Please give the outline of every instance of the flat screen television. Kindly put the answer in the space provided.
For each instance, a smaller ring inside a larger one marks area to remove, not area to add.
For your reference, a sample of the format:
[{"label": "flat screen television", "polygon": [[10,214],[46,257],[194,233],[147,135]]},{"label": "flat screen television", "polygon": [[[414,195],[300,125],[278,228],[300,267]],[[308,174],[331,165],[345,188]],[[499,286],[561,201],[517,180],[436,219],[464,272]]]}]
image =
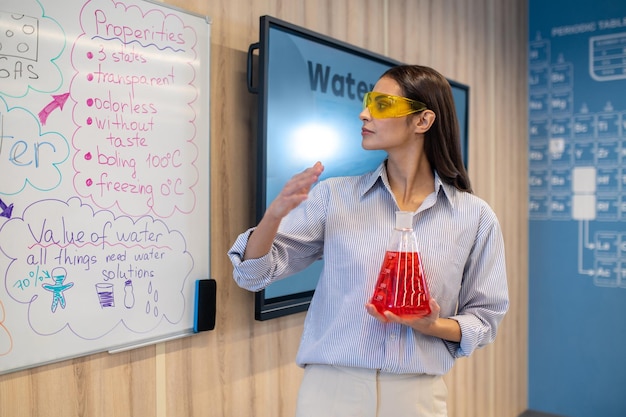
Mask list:
[{"label": "flat screen television", "polygon": [[[321,179],[335,176],[358,175],[375,169],[387,155],[382,151],[366,151],[361,146],[361,122],[359,118],[364,93],[371,90],[382,73],[399,62],[269,16],[260,16],[260,41],[251,45],[248,52],[247,82],[249,91],[258,95],[258,142],[256,212],[258,221],[290,177],[321,160],[326,167]],[[260,321],[308,310],[322,267],[323,260],[319,260],[300,273],[276,282],[255,294],[255,318]],[[464,161],[467,153],[468,86],[449,80],[452,87],[460,125]]]}]

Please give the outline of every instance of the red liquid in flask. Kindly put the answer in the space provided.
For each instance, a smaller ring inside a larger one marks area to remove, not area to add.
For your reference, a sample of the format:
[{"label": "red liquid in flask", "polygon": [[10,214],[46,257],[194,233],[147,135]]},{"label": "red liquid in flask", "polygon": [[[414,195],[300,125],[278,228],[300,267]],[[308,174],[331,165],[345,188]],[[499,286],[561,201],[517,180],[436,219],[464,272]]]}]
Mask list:
[{"label": "red liquid in flask", "polygon": [[425,316],[431,313],[429,302],[430,296],[422,269],[420,256],[418,252],[407,252],[387,251],[379,275],[371,302],[381,314],[386,310],[400,316],[407,315],[414,315]]}]

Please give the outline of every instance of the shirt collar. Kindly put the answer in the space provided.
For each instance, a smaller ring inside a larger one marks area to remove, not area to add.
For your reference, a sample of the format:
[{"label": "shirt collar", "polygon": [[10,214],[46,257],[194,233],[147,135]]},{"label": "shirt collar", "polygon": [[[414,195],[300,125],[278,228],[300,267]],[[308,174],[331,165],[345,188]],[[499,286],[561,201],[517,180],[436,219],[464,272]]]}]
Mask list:
[{"label": "shirt collar", "polygon": [[[390,188],[386,170],[386,159],[373,171],[364,175],[364,181],[362,182],[360,194],[362,197],[372,189],[380,182],[380,186],[384,186],[388,191]],[[441,179],[436,170],[434,172],[434,179],[435,193],[438,197],[442,195],[449,203],[453,207],[455,206],[456,196],[456,189],[454,186],[444,183]]]}]

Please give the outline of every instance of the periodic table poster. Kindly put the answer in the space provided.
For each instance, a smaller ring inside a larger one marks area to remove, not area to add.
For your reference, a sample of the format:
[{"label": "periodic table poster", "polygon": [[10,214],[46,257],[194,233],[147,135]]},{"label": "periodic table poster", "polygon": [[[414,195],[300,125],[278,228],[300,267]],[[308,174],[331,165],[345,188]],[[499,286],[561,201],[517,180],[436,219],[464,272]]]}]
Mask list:
[{"label": "periodic table poster", "polygon": [[529,271],[530,275],[529,336],[529,408],[570,417],[623,417],[626,413],[624,390],[626,383],[626,186],[626,2],[604,0],[591,2],[577,0],[531,1],[529,3],[528,96],[529,132],[528,148],[529,174]]}]

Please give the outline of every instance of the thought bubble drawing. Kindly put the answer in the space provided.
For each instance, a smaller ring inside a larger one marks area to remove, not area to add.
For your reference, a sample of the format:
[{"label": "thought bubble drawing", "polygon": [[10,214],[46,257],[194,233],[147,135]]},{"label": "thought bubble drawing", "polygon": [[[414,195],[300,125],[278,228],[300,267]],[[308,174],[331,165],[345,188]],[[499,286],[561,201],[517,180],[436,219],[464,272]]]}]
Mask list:
[{"label": "thought bubble drawing", "polygon": [[19,193],[29,185],[35,189],[45,191],[53,190],[62,182],[62,175],[59,166],[69,158],[70,150],[69,144],[64,136],[56,132],[48,132],[42,133],[36,116],[26,109],[19,107],[9,108],[5,100],[0,96],[0,175],[11,180],[0,182],[0,194],[11,195]]},{"label": "thought bubble drawing", "polygon": [[166,13],[147,3],[140,6],[106,0],[86,2],[80,12],[80,25],[83,32],[74,41],[71,52],[71,62],[75,72],[70,84],[71,97],[77,103],[73,108],[73,119],[77,127],[71,141],[76,151],[73,159],[75,191],[81,196],[89,199],[100,208],[114,208],[134,217],[150,213],[166,219],[175,212],[191,213],[196,205],[196,192],[199,176],[195,163],[198,159],[194,103],[199,93],[195,84],[197,67],[196,53],[197,33],[174,13]]},{"label": "thought bubble drawing", "polygon": [[99,339],[120,325],[132,333],[146,333],[163,324],[177,324],[183,319],[185,308],[184,285],[195,263],[187,251],[185,237],[177,230],[172,230],[161,220],[146,216],[135,219],[125,216],[117,217],[108,210],[95,211],[76,196],[66,201],[51,199],[38,201],[25,208],[20,218],[16,214],[0,227],[0,251],[10,260],[4,275],[4,285],[11,300],[24,305],[23,311],[32,330],[39,335],[55,334],[66,328],[82,339]]},{"label": "thought bubble drawing", "polygon": [[11,352],[13,344],[12,338],[11,334],[4,324],[5,318],[5,312],[4,305],[0,299],[0,356],[6,355]]},{"label": "thought bubble drawing", "polygon": [[15,97],[21,97],[27,94],[29,90],[41,92],[52,92],[58,90],[63,83],[63,77],[59,67],[55,62],[65,49],[66,41],[62,27],[53,19],[46,15],[42,4],[32,0],[23,0],[0,4],[0,94]]}]

